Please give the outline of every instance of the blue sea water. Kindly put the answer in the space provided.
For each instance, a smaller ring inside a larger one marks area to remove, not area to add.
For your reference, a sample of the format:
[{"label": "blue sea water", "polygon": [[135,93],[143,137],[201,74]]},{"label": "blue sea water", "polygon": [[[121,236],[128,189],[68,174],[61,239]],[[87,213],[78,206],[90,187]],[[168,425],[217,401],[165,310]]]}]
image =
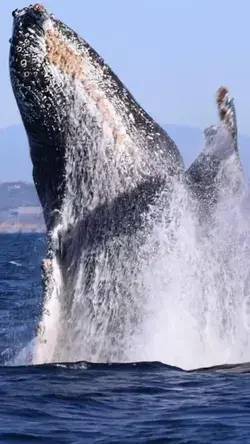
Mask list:
[{"label": "blue sea water", "polygon": [[187,372],[158,363],[118,364],[111,365],[82,363],[33,366],[14,366],[6,365],[32,338],[41,307],[40,262],[45,252],[45,239],[38,235],[0,235],[0,242],[0,442],[9,443],[15,442],[54,443],[115,443],[119,444],[132,443],[250,443],[250,378],[249,367],[242,368],[242,372],[233,372],[232,370]]}]

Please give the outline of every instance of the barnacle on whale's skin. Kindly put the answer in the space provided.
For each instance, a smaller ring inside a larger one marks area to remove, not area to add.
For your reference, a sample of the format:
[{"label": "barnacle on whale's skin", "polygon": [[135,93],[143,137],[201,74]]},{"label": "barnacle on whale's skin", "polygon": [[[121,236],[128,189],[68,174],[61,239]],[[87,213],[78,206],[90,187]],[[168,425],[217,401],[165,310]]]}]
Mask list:
[{"label": "barnacle on whale's skin", "polygon": [[216,95],[217,99],[217,103],[220,104],[222,103],[225,98],[229,93],[228,88],[226,86],[222,85],[217,91]]},{"label": "barnacle on whale's skin", "polygon": [[226,127],[229,133],[234,141],[235,149],[238,150],[237,143],[237,128],[236,113],[234,103],[234,99],[230,97],[228,88],[225,86],[221,86],[218,90],[216,95],[216,99],[219,112],[219,116],[221,121]]},{"label": "barnacle on whale's skin", "polygon": [[104,121],[108,123],[112,129],[114,139],[115,139],[118,144],[126,139],[126,135],[122,133],[117,124],[112,116],[112,113],[109,102],[105,96],[98,89],[94,87],[93,83],[84,77],[84,61],[82,55],[76,53],[73,48],[62,40],[59,33],[56,29],[49,29],[44,32],[47,51],[47,57],[48,61],[60,69],[66,74],[84,83],[85,90],[87,91],[89,96],[95,103],[98,109],[101,111]]},{"label": "barnacle on whale's skin", "polygon": [[83,61],[82,56],[78,54],[68,45],[60,39],[60,36],[58,31],[54,29],[46,29],[45,32],[45,39],[47,51],[47,56],[48,60],[67,74],[80,80],[84,81],[84,76]]},{"label": "barnacle on whale's skin", "polygon": [[33,7],[34,10],[38,12],[45,12],[45,8],[42,4],[36,3]]},{"label": "barnacle on whale's skin", "polygon": [[78,54],[71,46],[61,39],[59,32],[55,29],[47,28],[44,33],[45,37],[47,52],[47,57],[48,61],[60,69],[66,74],[76,79],[81,82],[84,82],[84,87],[89,96],[95,103],[97,107],[100,111],[103,117],[104,122],[108,123],[112,130],[113,136],[116,143],[124,142],[128,136],[122,132],[117,123],[112,115],[112,112],[109,101],[101,91],[89,80],[84,77],[84,61],[82,55]]}]

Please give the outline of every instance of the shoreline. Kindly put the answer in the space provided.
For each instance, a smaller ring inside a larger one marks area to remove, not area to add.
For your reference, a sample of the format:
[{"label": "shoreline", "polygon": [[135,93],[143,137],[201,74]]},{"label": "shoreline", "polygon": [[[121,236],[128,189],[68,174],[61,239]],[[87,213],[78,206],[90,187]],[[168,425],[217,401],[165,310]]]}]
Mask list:
[{"label": "shoreline", "polygon": [[38,234],[45,234],[46,232],[45,226],[43,224],[27,223],[26,224],[22,223],[12,223],[14,224],[6,223],[0,223],[0,234],[29,234],[35,233]]},{"label": "shoreline", "polygon": [[35,230],[31,231],[23,230],[18,230],[20,231],[16,230],[17,231],[13,230],[14,231],[8,230],[10,231],[0,231],[0,235],[9,234],[38,234],[45,235],[46,233],[45,231]]}]

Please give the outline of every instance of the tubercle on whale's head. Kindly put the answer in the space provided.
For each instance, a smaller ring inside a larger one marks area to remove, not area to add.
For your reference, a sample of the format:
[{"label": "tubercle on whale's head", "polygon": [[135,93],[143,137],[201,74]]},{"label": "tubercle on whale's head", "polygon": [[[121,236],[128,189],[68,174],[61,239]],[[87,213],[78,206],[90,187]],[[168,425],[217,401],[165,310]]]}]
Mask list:
[{"label": "tubercle on whale's head", "polygon": [[47,26],[51,24],[50,16],[42,5],[38,4],[18,10],[18,9],[12,12],[13,20],[13,25],[10,50],[10,55],[9,60],[11,79],[17,78],[20,82],[22,81],[24,85],[34,79],[39,74],[39,68],[43,62],[46,56],[46,51],[45,30]]},{"label": "tubercle on whale's head", "polygon": [[[11,39],[10,62],[11,67],[14,69],[16,62],[20,61],[21,55],[28,60],[30,56],[30,60],[29,67],[34,69],[36,62],[46,59],[46,61],[52,63],[62,69],[65,73],[79,78],[83,74],[82,69],[82,56],[74,50],[74,46],[68,43],[75,43],[78,36],[68,27],[46,11],[45,7],[40,4],[36,4],[19,10],[15,10],[12,14],[14,18],[13,29],[13,34]],[[19,72],[21,66],[17,66]]]}]

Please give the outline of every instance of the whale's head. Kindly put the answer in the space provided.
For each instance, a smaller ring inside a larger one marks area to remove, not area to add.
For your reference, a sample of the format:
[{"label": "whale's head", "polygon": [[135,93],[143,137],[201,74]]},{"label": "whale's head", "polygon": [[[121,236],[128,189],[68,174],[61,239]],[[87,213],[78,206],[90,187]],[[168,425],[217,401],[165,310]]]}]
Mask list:
[{"label": "whale's head", "polygon": [[38,73],[41,66],[45,59],[47,51],[46,44],[46,29],[53,28],[52,22],[51,18],[43,6],[38,3],[33,6],[26,7],[22,9],[17,9],[12,12],[13,22],[12,36],[10,40],[11,45],[10,52],[10,65],[11,75],[18,77],[20,82],[27,83],[30,81],[30,76],[35,77]]},{"label": "whale's head", "polygon": [[10,44],[9,69],[12,87],[27,132],[32,132],[32,128],[40,121],[46,126],[46,116],[57,118],[56,126],[58,132],[62,115],[66,110],[66,100],[70,101],[69,89],[73,84],[75,79],[81,79],[83,72],[84,41],[72,30],[50,13],[39,3],[13,12],[13,29]]},{"label": "whale's head", "polygon": [[[43,207],[48,206],[50,211],[52,207],[57,206],[57,196],[63,193],[63,186],[65,166],[64,162],[65,146],[65,139],[69,132],[67,128],[68,118],[74,106],[76,85],[83,84],[83,66],[86,71],[87,44],[72,30],[50,13],[40,3],[13,11],[13,27],[10,41],[9,68],[11,82],[13,91],[26,131],[29,142],[31,159],[33,164],[33,176]],[[85,112],[84,105],[80,108]],[[53,200],[53,204],[49,201]]]}]

